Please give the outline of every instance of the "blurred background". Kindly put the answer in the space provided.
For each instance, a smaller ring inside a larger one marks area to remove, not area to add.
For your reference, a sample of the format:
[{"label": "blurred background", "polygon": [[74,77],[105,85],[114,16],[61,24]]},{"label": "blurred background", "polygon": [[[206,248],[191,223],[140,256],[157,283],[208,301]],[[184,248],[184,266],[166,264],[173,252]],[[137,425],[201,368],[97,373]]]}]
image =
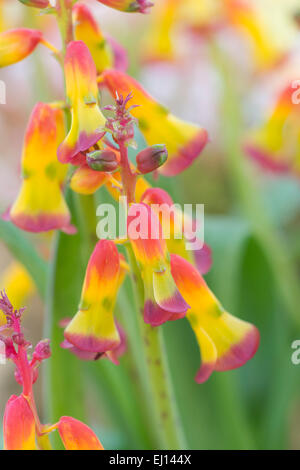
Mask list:
[{"label": "blurred background", "polygon": [[[197,123],[208,130],[210,141],[203,153],[191,167],[175,178],[160,177],[156,184],[168,190],[176,202],[205,204],[205,241],[213,248],[213,267],[205,279],[228,311],[255,324],[261,332],[261,344],[255,357],[241,369],[224,373],[214,373],[207,383],[198,386],[193,380],[200,363],[200,354],[192,331],[185,320],[170,322],[163,327],[178,406],[190,449],[299,449],[300,442],[300,366],[292,363],[292,342],[300,338],[299,268],[300,264],[300,112],[290,106],[269,129],[268,124],[284,90],[300,77],[300,6],[297,0],[156,0],[150,15],[128,14],[112,10],[92,0],[86,1],[102,28],[127,49],[129,57],[129,73],[140,81],[149,92],[179,117]],[[25,127],[35,101],[55,101],[63,97],[63,83],[59,65],[41,46],[25,61],[0,71],[0,78],[6,84],[6,104],[0,104],[0,207],[4,212],[14,200],[20,184],[20,160]],[[86,367],[84,372],[85,396],[89,412],[89,422],[97,431],[105,448],[151,448],[151,440],[142,422],[134,426],[135,398],[122,381],[125,356],[118,367],[100,361]],[[7,247],[7,240],[0,241],[0,288],[5,287],[16,303],[22,300],[27,306],[24,323],[27,336],[34,344],[43,337],[46,320],[44,305],[24,268],[15,262]],[[15,0],[0,0],[0,30],[23,26],[38,28],[44,31],[47,39],[59,48],[60,42],[55,22],[51,15],[40,15]],[[0,416],[9,396],[20,391],[14,380],[12,364],[0,365]],[[29,238],[44,255],[48,257],[51,235],[37,236],[29,234]],[[36,383],[42,417],[48,413],[43,391],[43,379]],[[129,403],[125,411],[114,406],[113,400],[115,395]],[[58,386],[56,391],[64,404],[68,399],[67,392]],[[78,360],[78,381],[84,366]],[[123,291],[131,289],[126,283]]]}]

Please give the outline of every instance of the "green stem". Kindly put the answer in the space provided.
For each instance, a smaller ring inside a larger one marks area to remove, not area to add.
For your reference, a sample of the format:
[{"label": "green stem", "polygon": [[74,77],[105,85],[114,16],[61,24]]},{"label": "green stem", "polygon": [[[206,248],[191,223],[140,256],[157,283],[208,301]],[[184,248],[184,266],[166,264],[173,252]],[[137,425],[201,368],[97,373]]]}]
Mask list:
[{"label": "green stem", "polygon": [[138,308],[139,329],[142,340],[143,353],[145,361],[145,381],[147,400],[158,437],[159,447],[167,449],[180,449],[185,448],[181,426],[179,420],[166,357],[166,353],[163,340],[161,328],[154,328],[144,323],[143,318],[144,292],[143,283],[131,247],[128,247],[128,255],[132,272],[132,276],[134,280],[136,300]]},{"label": "green stem", "polygon": [[240,108],[240,101],[234,83],[234,76],[230,69],[228,58],[224,58],[223,53],[213,43],[211,49],[214,61],[223,79],[223,114],[226,155],[228,159],[229,172],[233,187],[245,214],[252,227],[253,232],[260,243],[266,255],[279,291],[284,301],[288,312],[296,324],[300,327],[300,317],[299,312],[300,298],[299,283],[295,268],[292,263],[285,242],[277,231],[269,217],[257,184],[256,185],[251,165],[241,150],[241,138],[243,134],[243,121]]}]

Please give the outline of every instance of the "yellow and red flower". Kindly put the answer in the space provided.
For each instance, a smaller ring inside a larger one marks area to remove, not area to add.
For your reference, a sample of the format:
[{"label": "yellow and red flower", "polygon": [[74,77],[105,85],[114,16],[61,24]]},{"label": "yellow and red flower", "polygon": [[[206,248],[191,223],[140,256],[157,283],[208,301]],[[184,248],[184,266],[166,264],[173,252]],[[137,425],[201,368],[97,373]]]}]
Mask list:
[{"label": "yellow and red flower", "polygon": [[146,13],[148,12],[150,7],[154,4],[148,0],[97,0],[101,3],[115,9],[125,12],[130,12],[128,13],[135,12]]},{"label": "yellow and red flower", "polygon": [[179,173],[191,165],[195,159],[201,152],[209,139],[206,130],[196,125],[181,120],[172,115],[167,109],[157,102],[143,89],[139,83],[126,74],[116,70],[108,69],[103,72],[102,77],[102,82],[109,90],[113,97],[117,94],[125,97],[132,93],[134,97],[134,104],[139,106],[131,109],[131,114],[138,119],[140,129],[149,145],[152,145],[161,143],[165,144],[168,152],[168,158],[165,164],[160,167],[158,171],[167,176],[172,176]]},{"label": "yellow and red flower", "polygon": [[47,231],[55,229],[63,229],[68,227],[70,222],[70,214],[62,193],[62,185],[66,175],[67,168],[57,161],[57,148],[64,135],[64,124],[62,111],[44,103],[37,103],[32,112],[25,136],[22,158],[22,175],[23,179],[21,188],[16,200],[10,211],[10,218],[14,224],[24,230],[35,232]]},{"label": "yellow and red flower", "polygon": [[120,343],[120,336],[114,320],[113,312],[119,286],[120,270],[120,258],[115,244],[109,240],[100,240],[97,244],[90,258],[87,268],[80,301],[79,310],[67,326],[64,333],[65,339],[74,346],[82,351],[96,353],[102,353],[115,349]]},{"label": "yellow and red flower", "polygon": [[[169,252],[173,254],[178,254],[196,266],[201,274],[205,274],[210,270],[212,263],[211,249],[206,243],[200,243],[200,241],[195,233],[195,223],[188,215],[183,213],[179,205],[174,204],[173,200],[167,192],[160,188],[148,188],[141,197],[141,201],[149,205],[158,214]],[[193,249],[187,249],[187,243],[193,243]]]},{"label": "yellow and red flower", "polygon": [[22,60],[32,53],[36,47],[42,40],[42,33],[37,30],[25,28],[20,28],[16,29],[10,30],[0,33],[0,67],[3,67],[14,64]]},{"label": "yellow and red flower", "polygon": [[97,143],[105,133],[104,129],[105,119],[100,110],[99,105],[96,68],[90,52],[87,46],[81,41],[72,41],[68,46],[65,59],[65,71],[67,96],[70,104],[72,120],[70,131],[58,149],[58,158],[63,163],[71,162],[78,153],[86,151],[90,147]]},{"label": "yellow and red flower", "polygon": [[71,417],[64,416],[59,419],[57,428],[66,450],[103,450],[103,447],[101,443],[94,432],[86,425],[80,421],[76,419]]},{"label": "yellow and red flower", "polygon": [[158,217],[147,204],[141,203],[136,203],[131,205],[128,211],[128,235],[142,278],[144,285],[144,322],[156,327],[169,320],[173,320],[184,317],[189,306],[186,302],[177,288],[171,274],[170,261],[170,256],[168,252],[166,243],[163,237],[162,230]]},{"label": "yellow and red flower", "polygon": [[12,395],[8,401],[5,409],[3,423],[4,450],[36,450],[35,434],[35,422],[33,414],[27,401],[23,395],[18,396]]},{"label": "yellow and red flower", "polygon": [[293,94],[297,91],[289,85],[282,91],[276,104],[269,117],[262,127],[256,129],[250,133],[245,140],[244,148],[247,154],[253,158],[264,168],[273,172],[286,173],[293,173],[300,177],[300,111],[299,104],[293,100]]},{"label": "yellow and red flower", "polygon": [[195,333],[200,348],[202,364],[197,374],[195,379],[198,383],[202,383],[208,379],[214,370],[219,371],[224,371],[234,369],[240,367],[253,357],[259,345],[259,333],[256,327],[249,323],[241,320],[227,313],[211,291],[200,274],[189,262],[177,255],[171,255],[171,265],[172,275],[179,290],[190,304],[190,309],[186,315]]}]

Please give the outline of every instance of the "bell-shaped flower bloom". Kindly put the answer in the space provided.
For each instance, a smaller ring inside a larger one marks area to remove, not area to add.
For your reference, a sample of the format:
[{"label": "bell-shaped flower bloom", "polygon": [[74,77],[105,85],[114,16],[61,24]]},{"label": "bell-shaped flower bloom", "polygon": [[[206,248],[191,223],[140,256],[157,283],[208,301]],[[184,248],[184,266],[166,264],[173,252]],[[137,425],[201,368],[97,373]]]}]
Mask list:
[{"label": "bell-shaped flower bloom", "polygon": [[[88,46],[97,69],[99,75],[104,69],[113,67],[118,68],[120,64],[126,65],[124,69],[122,66],[122,70],[126,70],[127,66],[127,55],[125,50],[120,46],[115,46],[115,42],[112,43],[102,32],[100,28],[89,9],[84,3],[76,3],[73,8],[73,13],[74,35],[76,40],[81,40]],[[124,55],[123,59],[120,58],[120,54]]]},{"label": "bell-shaped flower bloom", "polygon": [[299,93],[289,85],[282,92],[270,115],[266,121],[261,127],[250,132],[245,140],[244,149],[246,153],[256,160],[263,168],[273,172],[286,173],[295,173],[299,178],[300,172],[300,110],[298,101],[293,98],[294,94]]},{"label": "bell-shaped flower bloom", "polygon": [[258,69],[264,70],[275,66],[281,63],[291,48],[297,36],[297,29],[292,17],[291,8],[284,5],[287,2],[275,2],[272,6],[272,15],[270,15],[270,7],[268,2],[253,2],[250,0],[226,0],[225,4],[227,10],[228,20],[235,28],[239,32],[243,35],[248,42],[253,54],[254,61]]},{"label": "bell-shaped flower bloom", "polygon": [[58,161],[56,153],[59,142],[63,139],[64,129],[63,114],[61,110],[55,109],[44,103],[38,103],[33,110],[25,136],[22,158],[22,175],[23,179],[21,188],[16,200],[10,211],[10,220],[21,229],[33,232],[38,232],[68,228],[70,221],[70,214],[62,193],[62,185],[66,175],[67,168]]},{"label": "bell-shaped flower bloom", "polygon": [[128,211],[128,235],[142,278],[144,285],[144,322],[156,327],[169,320],[173,320],[184,317],[189,306],[186,302],[177,288],[171,274],[170,261],[170,256],[168,251],[166,242],[163,237],[162,230],[158,216],[154,213],[149,206],[143,203],[136,203],[131,205]]},{"label": "bell-shaped flower bloom", "polygon": [[196,221],[193,221],[190,214],[183,212],[180,205],[174,203],[169,194],[164,190],[160,188],[148,188],[142,196],[141,201],[151,206],[151,209],[155,211],[159,218],[167,245],[169,253],[178,254],[196,266],[201,274],[205,274],[210,270],[212,263],[211,248],[199,239],[195,229],[197,226]]},{"label": "bell-shaped flower bloom", "polygon": [[131,114],[138,119],[140,129],[149,145],[153,145],[161,143],[165,144],[168,152],[168,158],[165,164],[158,169],[159,172],[167,176],[172,176],[179,173],[191,165],[192,163],[199,155],[207,143],[208,137],[206,130],[196,125],[181,120],[172,115],[167,109],[157,102],[132,78],[124,73],[111,69],[103,71],[102,82],[109,90],[112,96],[120,95],[126,96],[132,93],[134,97],[134,104],[139,106],[131,109]]},{"label": "bell-shaped flower bloom", "polygon": [[120,342],[120,336],[114,320],[113,313],[119,284],[120,268],[120,258],[115,244],[109,240],[100,240],[97,244],[90,258],[87,268],[78,311],[66,328],[64,334],[66,340],[77,348],[86,352],[101,353],[112,350],[118,346]]},{"label": "bell-shaped flower bloom", "polygon": [[73,41],[68,45],[65,60],[66,91],[71,110],[71,115],[72,119],[70,131],[65,139],[58,148],[58,158],[63,163],[71,162],[74,157],[79,153],[85,151],[92,146],[104,136],[104,132],[105,119],[100,110],[99,105],[96,68],[90,52],[87,46],[81,41]]},{"label": "bell-shaped flower bloom", "polygon": [[[28,272],[23,265],[16,261],[13,261],[3,272],[0,279],[0,283],[1,287],[5,290],[6,294],[16,309],[20,309],[35,292],[36,290],[35,285],[30,276]],[[0,326],[5,323],[5,317],[0,311]]]},{"label": "bell-shaped flower bloom", "polygon": [[0,33],[0,67],[3,67],[14,64],[22,60],[32,53],[36,47],[42,39],[42,34],[40,31],[26,28],[20,28],[16,29],[10,30]]},{"label": "bell-shaped flower bloom", "polygon": [[148,0],[97,0],[101,3],[110,7],[124,12],[128,12],[130,13],[135,12],[146,13],[150,10],[148,9],[153,6],[152,2]]},{"label": "bell-shaped flower bloom", "polygon": [[18,396],[12,395],[6,405],[3,422],[3,428],[4,450],[36,450],[35,431],[35,423],[33,414],[27,401],[23,395]]},{"label": "bell-shaped flower bloom", "polygon": [[177,255],[171,255],[171,267],[173,277],[179,290],[189,303],[191,307],[187,314],[187,317],[195,333],[201,352],[201,366],[195,378],[196,382],[201,383],[207,380],[213,371],[224,371],[234,369],[240,367],[253,357],[259,345],[259,333],[256,327],[249,323],[241,320],[227,313],[211,291],[200,274],[189,262]]},{"label": "bell-shaped flower bloom", "polygon": [[103,447],[101,443],[94,432],[86,425],[80,421],[74,418],[66,416],[62,416],[59,421],[57,428],[66,450],[103,450]]},{"label": "bell-shaped flower bloom", "polygon": [[106,172],[101,172],[91,169],[86,163],[76,169],[72,176],[70,183],[70,186],[72,190],[80,194],[88,195],[93,194],[102,186],[109,180],[109,176]]}]

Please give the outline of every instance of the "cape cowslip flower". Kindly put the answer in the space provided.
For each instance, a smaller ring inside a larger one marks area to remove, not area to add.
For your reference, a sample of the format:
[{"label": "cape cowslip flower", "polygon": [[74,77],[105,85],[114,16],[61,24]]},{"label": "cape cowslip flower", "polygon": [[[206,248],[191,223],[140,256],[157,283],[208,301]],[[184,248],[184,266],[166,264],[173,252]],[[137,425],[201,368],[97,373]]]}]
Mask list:
[{"label": "cape cowslip flower", "polygon": [[[4,288],[7,295],[11,300],[14,306],[18,309],[22,307],[26,302],[28,298],[34,294],[35,290],[35,285],[25,267],[21,264],[19,262],[13,261],[4,271],[1,276],[0,281],[0,285]],[[5,315],[0,312],[0,326],[6,322]]]},{"label": "cape cowslip flower", "polygon": [[95,434],[88,426],[76,419],[71,417],[64,416],[59,419],[57,428],[66,450],[103,450],[103,446]]},{"label": "cape cowslip flower", "polygon": [[49,0],[19,0],[19,1],[27,6],[34,7],[42,9],[46,8],[50,6]]},{"label": "cape cowslip flower", "polygon": [[140,173],[145,174],[152,172],[161,166],[166,162],[168,157],[168,153],[165,144],[158,144],[144,149],[137,154],[136,158],[137,168]]},{"label": "cape cowslip flower", "polygon": [[110,172],[115,171],[118,167],[119,163],[115,152],[111,150],[97,150],[87,154],[87,163],[90,168],[97,171],[106,172]]},{"label": "cape cowslip flower", "polygon": [[35,422],[33,414],[27,401],[23,395],[18,396],[12,395],[8,401],[5,408],[3,423],[3,428],[4,450],[36,450],[35,434]]},{"label": "cape cowslip flower", "polygon": [[[113,67],[117,68],[121,65],[121,69],[125,71],[127,67],[127,55],[125,50],[121,46],[117,46],[115,42],[111,42],[108,37],[104,36],[99,26],[87,6],[81,3],[74,4],[73,11],[74,36],[76,40],[81,40],[88,46],[97,69],[99,75],[104,69]],[[124,58],[119,57],[122,53]]]},{"label": "cape cowslip flower", "polygon": [[102,82],[109,90],[113,96],[119,95],[128,96],[131,92],[134,97],[134,104],[139,106],[131,109],[131,113],[138,121],[140,129],[149,145],[153,145],[161,142],[165,144],[168,152],[168,158],[165,164],[159,168],[159,172],[167,176],[174,176],[190,166],[206,145],[208,138],[207,131],[196,125],[185,122],[170,114],[168,110],[153,99],[134,79],[122,72],[110,69],[104,71],[102,77]]},{"label": "cape cowslip flower", "polygon": [[296,90],[289,86],[283,90],[271,114],[262,127],[255,130],[250,133],[245,140],[244,148],[247,154],[253,158],[264,168],[274,172],[291,173],[295,173],[298,177],[300,174],[300,112],[299,104],[293,102],[293,95]]},{"label": "cape cowslip flower", "polygon": [[87,268],[78,311],[66,328],[64,334],[66,340],[77,348],[86,352],[101,353],[112,350],[118,346],[120,342],[120,336],[113,317],[113,312],[119,285],[120,267],[120,258],[115,244],[109,240],[100,240],[97,244],[90,258]]},{"label": "cape cowslip flower", "polygon": [[40,31],[26,28],[20,28],[2,32],[0,35],[0,67],[3,67],[14,64],[22,60],[33,52],[36,47],[42,39],[42,34]]},{"label": "cape cowslip flower", "polygon": [[149,10],[153,5],[152,1],[146,0],[97,0],[101,3],[115,9],[125,12],[134,12],[147,13]]},{"label": "cape cowslip flower", "polygon": [[184,317],[189,306],[186,302],[177,288],[171,274],[169,253],[168,252],[166,243],[162,235],[162,229],[157,215],[153,212],[149,206],[143,203],[139,203],[130,205],[128,212],[128,235],[144,284],[144,295],[145,299],[144,308],[144,322],[156,327],[169,320],[173,320]]},{"label": "cape cowslip flower", "polygon": [[186,315],[195,333],[200,348],[202,364],[196,376],[195,380],[199,383],[206,381],[214,370],[219,371],[224,371],[234,369],[240,367],[253,357],[259,345],[259,333],[256,327],[227,313],[208,287],[200,274],[189,262],[177,255],[171,255],[171,267],[173,277],[179,290],[189,303],[191,308]]},{"label": "cape cowslip flower", "polygon": [[96,68],[89,50],[87,46],[81,41],[73,41],[68,45],[65,60],[66,92],[71,108],[72,121],[70,130],[67,136],[58,149],[58,158],[63,163],[71,162],[74,157],[80,152],[83,152],[94,145],[104,134],[105,119],[100,110],[99,105]]},{"label": "cape cowslip flower", "polygon": [[70,221],[70,214],[62,193],[62,185],[68,168],[58,162],[56,153],[59,142],[63,139],[64,129],[63,114],[61,110],[55,109],[44,103],[38,103],[33,109],[26,132],[22,157],[22,175],[23,179],[21,188],[16,200],[10,211],[10,218],[14,224],[24,230],[36,232],[68,228]]},{"label": "cape cowslip flower", "polygon": [[[206,243],[201,244],[197,236],[195,229],[195,223],[189,215],[182,212],[181,207],[175,204],[169,194],[164,190],[160,188],[153,188],[149,187],[143,194],[140,200],[149,205],[158,215],[166,241],[168,249],[170,253],[178,254],[193,264],[201,274],[206,274],[210,269],[212,264],[211,249]],[[192,244],[191,248],[187,250],[187,243]]]}]

